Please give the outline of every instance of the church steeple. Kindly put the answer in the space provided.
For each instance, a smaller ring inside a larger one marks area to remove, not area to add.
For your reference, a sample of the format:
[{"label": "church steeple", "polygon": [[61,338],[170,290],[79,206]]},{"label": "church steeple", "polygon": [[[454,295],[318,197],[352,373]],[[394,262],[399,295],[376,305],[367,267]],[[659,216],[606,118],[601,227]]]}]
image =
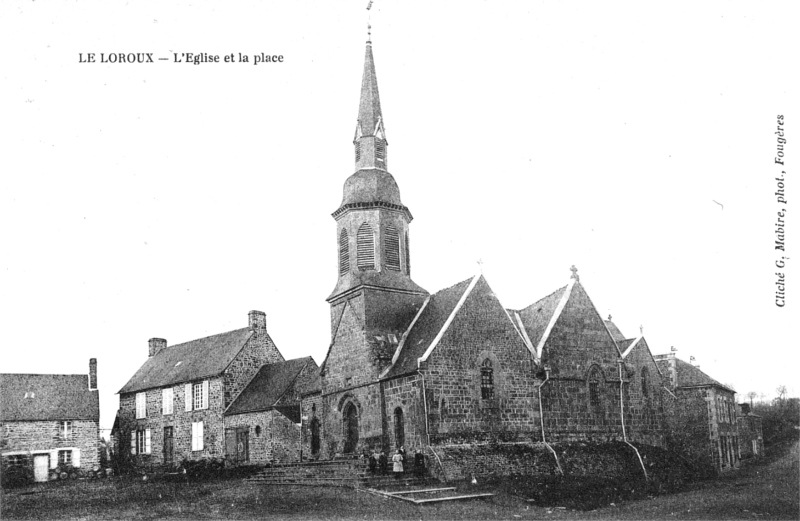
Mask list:
[{"label": "church steeple", "polygon": [[388,170],[387,161],[387,144],[383,120],[372,48],[371,34],[366,43],[366,48],[358,116],[354,139],[355,155],[355,171],[366,168],[377,168],[383,170]]},{"label": "church steeple", "polygon": [[395,293],[426,295],[426,291],[414,283],[410,277],[410,267],[408,226],[413,217],[401,200],[399,188],[387,168],[386,153],[387,146],[371,41],[371,37],[366,43],[366,48],[355,136],[355,172],[345,181],[342,201],[339,208],[332,214],[337,223],[337,239],[339,265],[337,285],[328,301],[333,303],[363,287]]}]

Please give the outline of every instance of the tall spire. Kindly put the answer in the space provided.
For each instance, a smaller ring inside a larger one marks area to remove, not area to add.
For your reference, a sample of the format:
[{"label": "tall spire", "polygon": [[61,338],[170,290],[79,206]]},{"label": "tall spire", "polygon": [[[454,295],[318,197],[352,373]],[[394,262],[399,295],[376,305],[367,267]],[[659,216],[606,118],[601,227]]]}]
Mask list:
[{"label": "tall spire", "polygon": [[371,26],[368,25],[368,38],[366,45],[365,57],[356,131],[354,139],[356,171],[368,168],[376,168],[382,170],[387,170],[386,139],[382,115],[371,40]]}]

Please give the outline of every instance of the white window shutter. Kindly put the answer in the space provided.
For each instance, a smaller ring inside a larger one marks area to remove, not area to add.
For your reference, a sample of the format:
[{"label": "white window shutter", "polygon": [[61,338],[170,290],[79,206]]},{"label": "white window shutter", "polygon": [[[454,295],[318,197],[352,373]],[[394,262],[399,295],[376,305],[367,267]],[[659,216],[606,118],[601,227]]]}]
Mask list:
[{"label": "white window shutter", "polygon": [[150,455],[151,451],[151,431],[148,427],[145,432],[145,453]]},{"label": "white window shutter", "polygon": [[198,429],[198,446],[197,450],[202,450],[204,449],[203,428],[203,422],[199,422],[197,423]]},{"label": "white window shutter", "polygon": [[131,435],[131,454],[136,454],[136,432],[132,430]]},{"label": "white window shutter", "polygon": [[205,380],[202,384],[202,408],[207,409],[209,406],[209,381]]},{"label": "white window shutter", "polygon": [[72,454],[72,465],[75,467],[80,467],[80,450],[78,449],[73,449]]},{"label": "white window shutter", "polygon": [[191,426],[192,426],[191,441],[191,447],[192,451],[198,450],[197,449],[197,423],[192,423]]},{"label": "white window shutter", "polygon": [[188,382],[185,386],[185,411],[192,411],[192,402],[193,398],[192,394],[192,384]]}]

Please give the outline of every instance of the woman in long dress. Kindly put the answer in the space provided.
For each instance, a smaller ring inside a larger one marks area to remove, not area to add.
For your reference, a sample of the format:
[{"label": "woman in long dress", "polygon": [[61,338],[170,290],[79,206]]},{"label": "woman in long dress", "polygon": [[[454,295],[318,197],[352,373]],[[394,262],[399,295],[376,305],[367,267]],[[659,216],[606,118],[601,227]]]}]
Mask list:
[{"label": "woman in long dress", "polygon": [[395,454],[392,458],[393,466],[393,472],[396,479],[400,479],[404,470],[403,467],[403,458],[401,454],[399,448]]}]

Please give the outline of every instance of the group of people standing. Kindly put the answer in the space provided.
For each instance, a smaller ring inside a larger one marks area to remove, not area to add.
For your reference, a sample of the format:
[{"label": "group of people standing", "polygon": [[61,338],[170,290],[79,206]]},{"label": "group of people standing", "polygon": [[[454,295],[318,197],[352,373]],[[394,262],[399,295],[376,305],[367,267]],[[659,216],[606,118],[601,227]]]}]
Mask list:
[{"label": "group of people standing", "polygon": [[[375,451],[368,456],[369,470],[372,475],[376,475],[379,470],[382,475],[386,475],[388,472],[389,459],[384,451],[379,452]],[[400,479],[406,471],[407,467],[406,452],[402,445],[391,458],[392,464],[392,472],[396,479]],[[413,459],[413,466],[414,474],[418,477],[424,476],[425,464],[425,459],[420,450],[416,450]]]}]

